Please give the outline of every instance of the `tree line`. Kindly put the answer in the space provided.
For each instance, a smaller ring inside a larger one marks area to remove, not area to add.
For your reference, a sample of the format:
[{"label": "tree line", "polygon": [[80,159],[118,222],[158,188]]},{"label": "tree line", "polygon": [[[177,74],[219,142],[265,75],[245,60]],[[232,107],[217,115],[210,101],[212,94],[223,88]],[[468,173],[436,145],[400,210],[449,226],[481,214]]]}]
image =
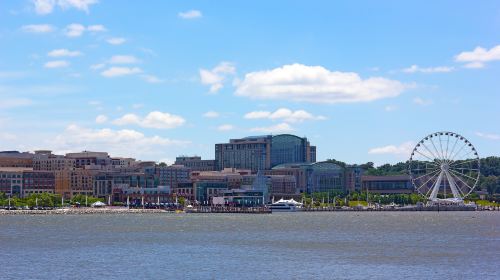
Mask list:
[{"label": "tree line", "polygon": [[[488,192],[491,195],[500,194],[500,157],[490,156],[492,157],[480,158],[480,179],[477,188],[479,190]],[[333,159],[328,159],[327,162],[335,163],[342,167],[355,166],[360,167],[365,170],[364,174],[374,176],[384,176],[403,175],[408,174],[408,162],[401,162],[394,164],[384,164],[376,167],[372,161],[364,164],[354,165],[350,165],[344,162]]]}]

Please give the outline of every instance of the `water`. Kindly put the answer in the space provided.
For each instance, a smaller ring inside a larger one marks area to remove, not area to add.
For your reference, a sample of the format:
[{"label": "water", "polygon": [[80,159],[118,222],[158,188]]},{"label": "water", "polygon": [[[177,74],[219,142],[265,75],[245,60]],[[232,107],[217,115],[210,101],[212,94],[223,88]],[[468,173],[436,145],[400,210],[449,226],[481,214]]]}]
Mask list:
[{"label": "water", "polygon": [[500,212],[335,212],[323,213],[277,213],[269,215],[229,214],[184,214],[48,216],[0,216],[0,279],[235,279],[463,279],[500,279]]}]

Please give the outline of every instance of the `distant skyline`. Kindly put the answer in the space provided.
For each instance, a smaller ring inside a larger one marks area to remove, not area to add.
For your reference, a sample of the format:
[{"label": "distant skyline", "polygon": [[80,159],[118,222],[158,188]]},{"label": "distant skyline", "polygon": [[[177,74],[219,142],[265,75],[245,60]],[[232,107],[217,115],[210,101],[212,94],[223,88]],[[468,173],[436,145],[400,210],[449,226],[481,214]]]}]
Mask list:
[{"label": "distant skyline", "polygon": [[453,131],[466,137],[475,145],[481,157],[500,155],[500,3],[496,1],[467,2],[435,1],[267,1],[152,1],[85,0],[21,0],[1,2],[0,10],[0,150],[32,151],[38,149],[50,149],[57,153],[77,152],[82,150],[105,151],[112,155],[173,163],[177,155],[199,155],[206,159],[214,159],[214,144],[253,135],[288,133],[308,137],[311,144],[317,146],[317,161],[333,158],[350,163],[393,163],[407,160],[411,149],[423,137],[435,131]]}]

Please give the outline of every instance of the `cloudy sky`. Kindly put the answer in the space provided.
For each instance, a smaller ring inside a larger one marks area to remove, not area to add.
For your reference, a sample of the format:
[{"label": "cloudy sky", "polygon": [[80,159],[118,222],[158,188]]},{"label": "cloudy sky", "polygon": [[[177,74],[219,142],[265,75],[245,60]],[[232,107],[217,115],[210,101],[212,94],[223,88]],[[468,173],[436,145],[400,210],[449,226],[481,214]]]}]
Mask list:
[{"label": "cloudy sky", "polygon": [[427,134],[437,131],[455,131],[470,139],[482,156],[500,155],[500,5],[498,1],[438,1],[415,1],[412,5],[404,1],[246,1],[142,1],[100,0],[20,0],[1,2],[0,7],[0,150],[32,151],[36,149],[51,149],[59,153],[84,150],[108,151],[114,156],[132,156],[139,159],[171,162],[180,154],[214,158],[214,143],[251,135],[290,133],[308,137],[311,143],[318,146],[318,159],[334,158],[352,163],[374,162],[379,163],[406,160],[413,145]]}]

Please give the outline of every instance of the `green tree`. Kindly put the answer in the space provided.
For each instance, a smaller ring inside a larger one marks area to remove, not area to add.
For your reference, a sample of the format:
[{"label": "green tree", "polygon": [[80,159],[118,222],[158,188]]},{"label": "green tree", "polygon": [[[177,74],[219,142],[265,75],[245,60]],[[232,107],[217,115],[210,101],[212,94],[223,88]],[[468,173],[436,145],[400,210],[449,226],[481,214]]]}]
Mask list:
[{"label": "green tree", "polygon": [[492,195],[500,191],[499,181],[498,177],[494,176],[486,176],[488,177],[484,177],[481,184],[481,189],[485,190],[491,195]]}]

